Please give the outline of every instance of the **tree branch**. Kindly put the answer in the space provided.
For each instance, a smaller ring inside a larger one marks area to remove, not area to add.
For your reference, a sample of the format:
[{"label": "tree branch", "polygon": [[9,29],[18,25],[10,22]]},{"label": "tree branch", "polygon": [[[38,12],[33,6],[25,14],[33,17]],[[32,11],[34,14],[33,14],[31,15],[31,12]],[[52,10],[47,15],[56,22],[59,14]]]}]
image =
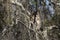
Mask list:
[{"label": "tree branch", "polygon": [[16,1],[13,1],[11,0],[11,3],[14,4],[18,5],[19,6],[23,8],[21,9],[25,11],[29,14],[27,15],[31,15],[31,13],[27,10],[24,8],[23,4]]}]

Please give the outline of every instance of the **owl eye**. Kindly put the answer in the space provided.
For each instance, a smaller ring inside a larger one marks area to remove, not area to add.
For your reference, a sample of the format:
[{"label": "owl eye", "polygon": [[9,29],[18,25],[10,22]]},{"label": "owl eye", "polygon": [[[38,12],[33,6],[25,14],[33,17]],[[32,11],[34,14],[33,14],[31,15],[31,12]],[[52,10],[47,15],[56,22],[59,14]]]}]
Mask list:
[{"label": "owl eye", "polygon": [[49,5],[51,5],[50,3]]}]

